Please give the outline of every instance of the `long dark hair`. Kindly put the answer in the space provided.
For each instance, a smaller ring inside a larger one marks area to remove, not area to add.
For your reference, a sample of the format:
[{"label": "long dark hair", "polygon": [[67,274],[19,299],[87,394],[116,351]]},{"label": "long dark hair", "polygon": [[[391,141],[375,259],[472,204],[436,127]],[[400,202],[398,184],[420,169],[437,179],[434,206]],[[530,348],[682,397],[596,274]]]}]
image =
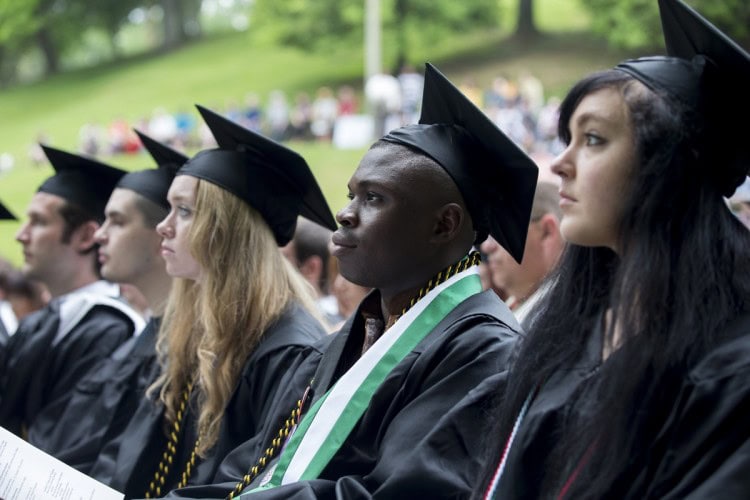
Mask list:
[{"label": "long dark hair", "polygon": [[[603,88],[616,88],[626,101],[640,161],[626,193],[626,203],[619,229],[618,254],[608,249],[569,245],[550,279],[548,298],[537,306],[515,363],[494,426],[495,446],[502,447],[525,398],[555,372],[581,358],[588,339],[606,313],[612,316],[604,337],[611,342],[617,324],[620,349],[601,366],[593,386],[574,396],[573,405],[588,404],[586,414],[574,412],[559,430],[557,443],[550,435],[551,452],[546,463],[537,464],[547,474],[542,485],[547,495],[557,491],[588,450],[594,450],[569,493],[570,498],[603,498],[614,489],[628,491],[628,464],[642,463],[654,433],[664,419],[674,397],[671,390],[689,367],[717,342],[724,327],[750,304],[750,233],[730,213],[723,200],[712,153],[700,147],[701,125],[689,108],[643,86],[627,74],[612,70],[593,74],[576,84],[562,104],[558,132],[565,143],[570,142],[569,120],[583,97]],[[485,487],[499,458],[499,448],[489,450]]]}]

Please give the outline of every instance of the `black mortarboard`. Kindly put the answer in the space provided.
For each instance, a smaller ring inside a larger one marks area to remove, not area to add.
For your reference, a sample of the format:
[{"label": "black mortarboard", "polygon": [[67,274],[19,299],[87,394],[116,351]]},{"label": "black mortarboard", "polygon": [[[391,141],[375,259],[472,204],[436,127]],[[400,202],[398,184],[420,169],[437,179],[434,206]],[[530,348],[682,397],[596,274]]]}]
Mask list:
[{"label": "black mortarboard", "polygon": [[453,179],[463,196],[477,232],[477,244],[489,234],[509,252],[518,263],[522,260],[538,172],[538,168],[532,160],[442,74],[428,62],[426,67],[421,116],[418,125],[409,125],[390,132],[382,140],[412,147],[433,159],[444,168]]},{"label": "black mortarboard", "polygon": [[259,211],[271,229],[279,245],[283,246],[293,238],[298,214],[333,231],[337,227],[334,218],[318,184],[305,160],[297,153],[276,142],[249,130],[216,113],[201,106],[197,106],[220,148],[202,151],[192,158],[179,170],[178,175],[185,174],[209,181],[231,192]]},{"label": "black mortarboard", "polygon": [[17,219],[13,213],[8,210],[2,202],[0,202],[0,220],[17,220]]},{"label": "black mortarboard", "polygon": [[122,170],[91,159],[44,145],[40,145],[56,173],[43,182],[38,191],[57,195],[79,206],[87,212],[96,220],[104,218],[104,208],[116,184],[126,172]]},{"label": "black mortarboard", "polygon": [[716,168],[712,173],[724,195],[728,196],[744,179],[750,167],[750,154],[742,136],[744,129],[733,125],[735,116],[747,116],[750,112],[750,101],[747,97],[747,90],[750,86],[750,55],[737,44],[694,10],[680,0],[659,0],[660,13],[668,57],[646,57],[622,62],[616,68],[630,74],[652,89],[665,92],[681,101],[692,109],[702,122],[705,143],[712,156],[712,163]]},{"label": "black mortarboard", "polygon": [[116,187],[131,190],[168,209],[167,193],[178,169],[187,161],[188,157],[136,130],[141,142],[157,164],[159,168],[131,172],[122,177]]}]

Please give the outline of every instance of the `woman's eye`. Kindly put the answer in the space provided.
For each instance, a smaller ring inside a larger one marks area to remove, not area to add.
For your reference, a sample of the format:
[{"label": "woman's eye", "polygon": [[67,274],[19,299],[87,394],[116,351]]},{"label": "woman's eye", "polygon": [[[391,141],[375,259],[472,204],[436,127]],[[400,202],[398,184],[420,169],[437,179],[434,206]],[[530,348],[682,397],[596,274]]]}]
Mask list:
[{"label": "woman's eye", "polygon": [[177,213],[182,217],[186,217],[190,216],[191,212],[190,208],[180,206],[178,207],[177,208]]},{"label": "woman's eye", "polygon": [[587,146],[595,146],[600,145],[604,143],[604,139],[595,134],[590,133],[586,133],[588,134],[585,134],[585,142]]}]

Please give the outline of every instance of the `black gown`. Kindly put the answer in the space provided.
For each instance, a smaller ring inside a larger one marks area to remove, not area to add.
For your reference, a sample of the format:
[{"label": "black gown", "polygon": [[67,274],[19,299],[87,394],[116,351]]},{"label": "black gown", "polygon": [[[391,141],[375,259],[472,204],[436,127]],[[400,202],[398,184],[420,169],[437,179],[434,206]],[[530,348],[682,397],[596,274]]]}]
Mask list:
[{"label": "black gown", "polygon": [[[442,426],[443,419],[452,417],[471,421],[484,410],[473,405],[456,406],[458,402],[483,380],[493,374],[504,372],[520,328],[512,314],[492,291],[473,295],[458,305],[395,367],[375,392],[369,406],[341,447],[317,479],[295,483],[253,494],[247,498],[307,499],[312,498],[358,499],[363,498],[460,498],[468,496],[477,481],[481,468],[476,460],[459,460],[454,457],[467,455],[463,448],[477,445],[475,432],[466,432],[467,440],[457,439],[460,454],[445,446],[444,433],[453,434],[455,429]],[[361,304],[356,314],[350,318],[325,351],[316,374],[314,388],[317,398],[326,392],[360,356],[364,338],[364,323]],[[171,493],[170,497],[201,498],[225,498],[259,456],[258,442],[248,442],[225,459],[212,485],[180,489]],[[380,301],[379,293],[375,290],[363,302]]]},{"label": "black gown", "polygon": [[[750,347],[750,320],[736,328],[721,345],[714,348],[682,376],[681,381],[672,393],[675,398],[663,401],[664,408],[653,409],[648,413],[666,415],[651,435],[647,460],[630,464],[616,488],[608,498],[646,499],[674,499],[697,498],[750,499]],[[512,446],[494,498],[501,499],[531,499],[543,497],[544,462],[553,445],[549,437],[559,433],[560,421],[572,411],[568,402],[573,392],[584,391],[592,383],[601,363],[601,331],[591,336],[584,355],[574,368],[556,373],[543,386],[529,408]]]},{"label": "black gown", "polygon": [[53,300],[50,304],[24,318],[6,346],[4,364],[0,378],[0,425],[19,435],[34,425],[37,417],[47,409],[67,400],[76,384],[104,359],[134,334],[136,326],[130,316],[119,309],[105,305],[94,305],[60,340],[58,333],[61,318],[59,301]]},{"label": "black gown", "polygon": [[103,361],[76,385],[69,398],[41,412],[28,432],[28,442],[82,472],[88,473],[105,443],[119,437],[129,422],[145,394],[146,389],[155,378],[158,372],[155,347],[158,330],[159,318],[150,320],[142,332],[124,343],[110,356]]},{"label": "black gown", "polygon": [[[262,431],[274,407],[280,388],[284,386],[289,373],[294,372],[314,348],[313,344],[327,335],[324,329],[302,306],[294,305],[285,311],[282,315],[265,333],[261,341],[247,359],[236,388],[225,410],[218,439],[205,458],[198,460],[187,484],[204,484],[211,481],[222,459],[233,449]],[[167,442],[164,430],[163,405],[144,398],[118,442],[110,443],[104,447],[89,475],[125,494],[126,498],[143,497],[158,467]],[[178,475],[182,473],[194,447],[197,436],[195,412],[188,408],[187,423],[179,439],[173,467],[162,493],[178,484]]]}]

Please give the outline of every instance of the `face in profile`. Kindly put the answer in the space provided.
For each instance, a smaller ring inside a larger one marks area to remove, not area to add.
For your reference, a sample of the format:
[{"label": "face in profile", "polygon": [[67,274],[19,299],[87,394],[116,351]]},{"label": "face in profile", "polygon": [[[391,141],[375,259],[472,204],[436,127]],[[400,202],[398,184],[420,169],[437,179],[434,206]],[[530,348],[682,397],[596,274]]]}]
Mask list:
[{"label": "face in profile", "polygon": [[113,192],[105,208],[106,220],[94,235],[99,246],[98,256],[101,267],[101,273],[104,278],[114,282],[129,283],[137,283],[140,277],[146,276],[156,264],[161,264],[160,250],[161,238],[154,229],[146,226],[142,212],[137,208],[137,199],[140,195],[129,189],[116,188]]},{"label": "face in profile", "polygon": [[65,205],[64,199],[58,196],[43,192],[37,192],[32,198],[27,210],[27,220],[21,227],[16,235],[16,240],[22,245],[24,261],[22,269],[26,276],[46,283],[54,280],[63,268],[69,257],[75,256],[77,253],[72,240],[66,244],[63,240],[65,222],[59,210]]},{"label": "face in profile", "polygon": [[198,178],[186,175],[178,175],[173,181],[170,187],[167,198],[170,205],[170,212],[164,220],[157,225],[157,232],[163,239],[161,246],[161,254],[165,261],[167,273],[173,277],[200,281],[201,273],[201,267],[190,252],[190,230],[194,219]]},{"label": "face in profile", "polygon": [[617,251],[618,230],[623,211],[630,175],[634,171],[637,161],[635,138],[626,104],[619,90],[605,87],[584,97],[572,115],[568,125],[571,139],[565,150],[555,159],[551,170],[561,177],[560,206],[562,211],[561,232],[565,240],[578,245],[592,247],[607,247]]},{"label": "face in profile", "polygon": [[336,216],[340,227],[332,237],[332,254],[338,259],[340,273],[348,280],[358,285],[382,289],[392,289],[409,280],[429,256],[429,242],[434,224],[424,191],[429,189],[429,183],[425,176],[403,165],[391,146],[374,148],[367,152],[348,184],[350,201]]}]

